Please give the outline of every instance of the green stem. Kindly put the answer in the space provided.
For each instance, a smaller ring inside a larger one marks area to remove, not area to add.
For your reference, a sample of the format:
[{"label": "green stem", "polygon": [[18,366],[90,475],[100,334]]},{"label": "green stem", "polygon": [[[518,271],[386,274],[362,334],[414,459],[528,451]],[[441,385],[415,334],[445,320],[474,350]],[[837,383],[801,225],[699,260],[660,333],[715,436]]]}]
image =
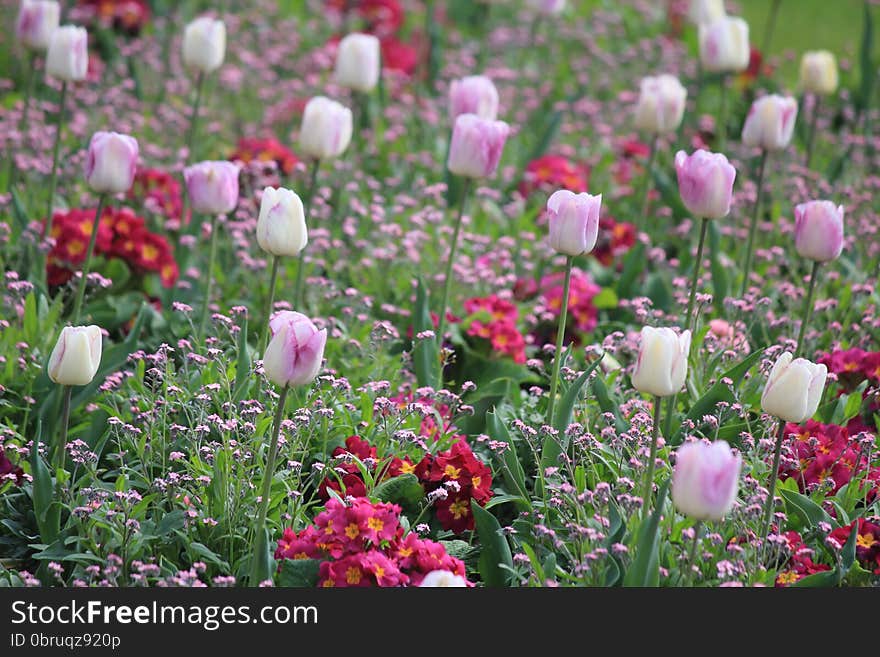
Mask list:
[{"label": "green stem", "polygon": [[49,237],[52,229],[54,205],[54,199],[57,182],[57,172],[60,147],[63,129],[63,119],[65,108],[67,93],[67,81],[62,83],[58,114],[56,126],[56,132],[53,153],[53,161],[50,178],[48,207],[47,212],[46,224],[44,235]]},{"label": "green stem", "polygon": [[[452,279],[452,272],[454,260],[468,194],[471,182],[469,178],[466,178],[462,187],[458,212],[451,244],[446,266],[443,293],[439,313],[438,326],[436,338],[438,346],[442,347],[443,337],[443,333],[445,325],[446,311]],[[442,362],[440,366],[441,375],[438,380],[442,386]]]},{"label": "green stem", "polygon": [[813,151],[816,130],[816,126],[820,109],[821,101],[821,96],[817,94],[815,97],[815,101],[810,119],[807,142],[806,148],[805,167],[809,169],[811,162]]},{"label": "green stem", "polygon": [[652,185],[653,166],[655,161],[659,136],[654,135],[651,142],[648,160],[647,162],[640,192],[640,206],[641,212],[639,216],[640,220],[644,222],[643,228],[648,228],[650,224],[647,219],[647,214],[649,207],[649,196]]},{"label": "green stem", "polygon": [[766,24],[762,42],[761,53],[766,59],[768,56],[768,49],[769,49],[777,20],[778,11],[782,0],[772,0],[773,2],[768,19]]},{"label": "green stem", "polygon": [[61,420],[61,431],[58,444],[54,454],[54,466],[56,471],[64,468],[66,457],[66,450],[72,391],[72,386],[66,385],[62,387],[62,394],[63,402]]},{"label": "green stem", "polygon": [[214,214],[211,220],[211,236],[209,262],[207,273],[208,278],[203,305],[198,334],[199,339],[204,338],[210,311],[209,311],[214,281],[214,271],[217,253],[218,231],[219,233],[218,219],[219,215]]},{"label": "green stem", "polygon": [[556,347],[554,355],[554,362],[551,380],[551,387],[545,423],[549,426],[553,427],[555,402],[558,389],[559,375],[563,358],[563,346],[567,316],[569,302],[570,286],[574,256],[568,256],[566,262],[566,266],[562,300],[559,323],[557,332]]},{"label": "green stem", "polygon": [[[304,200],[304,215],[307,222],[310,222],[310,212],[316,187],[318,173],[321,161],[316,159],[312,164],[309,176],[309,184],[306,197]],[[294,304],[295,309],[300,308],[303,298],[304,271],[305,267],[304,257],[305,247],[298,253],[298,263],[295,283]]]},{"label": "green stem", "polygon": [[717,130],[718,136],[719,150],[723,151],[726,145],[727,131],[727,96],[728,78],[727,74],[722,74],[719,79],[720,91],[720,105]]},{"label": "green stem", "polygon": [[761,529],[760,536],[762,540],[766,540],[770,529],[774,503],[775,490],[781,458],[781,454],[785,433],[786,422],[780,418],[780,425],[777,433],[773,464],[768,485],[768,495],[765,504]]},{"label": "green stem", "polygon": [[694,268],[691,280],[689,299],[686,314],[685,328],[693,330],[691,325],[693,317],[697,286],[702,263],[706,236],[709,223],[709,219],[702,217],[700,233]]},{"label": "green stem", "polygon": [[768,150],[762,150],[759,166],[757,184],[756,197],[750,222],[749,229],[745,260],[743,267],[743,279],[740,297],[745,296],[748,288],[752,264],[754,244],[758,220],[762,197],[766,164],[768,157]]},{"label": "green stem", "polygon": [[696,555],[703,527],[703,522],[699,520],[694,524],[694,538],[691,547],[687,564],[688,564],[688,574],[686,580],[689,584],[693,581],[694,574],[693,569],[696,564]]},{"label": "green stem", "polygon": [[659,396],[655,396],[654,401],[654,408],[652,434],[652,441],[648,464],[643,485],[643,502],[642,513],[643,519],[647,519],[648,510],[651,505],[655,467],[659,438],[659,431],[662,401]]},{"label": "green stem", "polygon": [[[35,68],[37,57],[36,53],[31,53],[28,62],[29,71],[28,78],[25,88],[24,102],[22,112],[18,126],[18,130],[20,134],[24,134],[27,128],[28,124],[30,106],[34,91],[36,76]],[[9,172],[7,189],[11,190],[15,184],[18,172],[15,160],[15,152],[9,152]]]},{"label": "green stem", "polygon": [[187,162],[192,161],[194,144],[197,128],[199,113],[202,97],[204,78],[204,73],[200,71],[197,75],[196,82],[196,95],[194,100],[192,114],[186,142],[187,148]]},{"label": "green stem", "polygon": [[274,426],[269,447],[268,456],[262,482],[260,508],[256,527],[255,546],[252,558],[252,565],[249,586],[256,586],[271,575],[262,567],[265,563],[265,554],[268,547],[266,543],[265,528],[266,520],[271,494],[271,485],[274,475],[275,463],[277,455],[281,423],[283,418],[285,404],[289,388],[286,384],[281,390],[274,420]]},{"label": "green stem", "polygon": [[813,301],[815,289],[815,284],[821,263],[815,260],[813,263],[807,295],[805,299],[804,306],[802,313],[802,322],[800,326],[794,356],[799,357],[802,350],[806,327],[809,323],[813,308]]},{"label": "green stem", "polygon": [[81,312],[87,285],[87,279],[90,272],[91,262],[99,229],[100,220],[106,203],[106,194],[101,194],[98,200],[98,204],[92,226],[90,238],[84,262],[78,287],[72,317],[72,324],[75,326],[79,324]]},{"label": "green stem", "polygon": [[269,296],[266,308],[265,319],[265,324],[259,345],[259,353],[263,354],[267,345],[269,330],[269,320],[271,319],[274,303],[279,265],[281,260],[280,256],[274,254],[270,280]]}]

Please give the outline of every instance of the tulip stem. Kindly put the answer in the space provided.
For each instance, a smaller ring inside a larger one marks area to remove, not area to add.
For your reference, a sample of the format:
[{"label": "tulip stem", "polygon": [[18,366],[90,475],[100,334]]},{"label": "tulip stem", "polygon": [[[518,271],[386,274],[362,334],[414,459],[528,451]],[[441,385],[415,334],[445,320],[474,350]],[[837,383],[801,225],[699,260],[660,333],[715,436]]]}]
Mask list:
[{"label": "tulip stem", "polygon": [[647,162],[640,192],[640,209],[641,207],[640,219],[645,222],[644,228],[648,228],[649,223],[647,220],[647,215],[649,207],[649,197],[652,185],[653,166],[655,162],[659,136],[654,135],[650,145],[649,156]]},{"label": "tulip stem", "polygon": [[727,96],[728,78],[727,74],[721,74],[719,81],[720,89],[720,105],[717,130],[718,136],[719,150],[723,151],[726,145],[727,131]]},{"label": "tulip stem", "polygon": [[62,400],[61,431],[58,444],[54,456],[54,464],[56,471],[64,468],[66,457],[66,450],[72,391],[72,386],[65,384],[62,388]]},{"label": "tulip stem", "polygon": [[773,0],[769,16],[766,24],[762,42],[761,53],[764,57],[768,57],[768,50],[771,43],[777,20],[778,11],[782,0]]},{"label": "tulip stem", "polygon": [[267,345],[269,330],[269,321],[272,315],[276,290],[277,277],[281,258],[274,254],[270,280],[269,296],[266,308],[265,324],[259,345],[259,353],[263,354]]},{"label": "tulip stem", "polygon": [[815,260],[813,263],[808,290],[805,300],[802,315],[802,322],[800,326],[794,355],[797,359],[801,352],[806,328],[810,320],[813,308],[813,301],[815,289],[815,284],[821,263]]},{"label": "tulip stem", "polygon": [[776,440],[773,464],[768,485],[768,495],[765,504],[761,529],[759,536],[765,541],[769,533],[774,504],[775,490],[781,458],[781,454],[785,433],[786,422],[780,418],[780,422]]},{"label": "tulip stem", "polygon": [[211,221],[211,234],[209,263],[207,271],[207,283],[198,334],[199,339],[204,338],[208,320],[211,297],[213,292],[214,272],[217,252],[218,232],[219,232],[218,219],[219,215],[213,214]]},{"label": "tulip stem", "polygon": [[563,356],[563,346],[569,302],[570,286],[574,256],[567,256],[563,292],[554,358],[550,392],[545,423],[549,426],[553,427],[555,402],[558,389],[559,377]]},{"label": "tulip stem", "polygon": [[259,514],[256,527],[255,546],[253,554],[249,586],[258,586],[261,582],[270,577],[270,573],[265,570],[267,545],[265,530],[266,519],[271,495],[271,484],[274,477],[275,462],[277,456],[279,435],[289,386],[285,385],[281,390],[276,411],[266,465],[263,476]]},{"label": "tulip stem", "polygon": [[[443,292],[438,321],[437,336],[436,336],[438,347],[442,349],[446,312],[451,284],[453,264],[461,227],[470,185],[470,178],[465,178],[461,191],[460,200],[456,221],[449,253],[446,265]],[[440,374],[438,381],[442,386],[442,361],[439,365],[440,369]]]},{"label": "tulip stem", "polygon": [[693,330],[692,324],[698,281],[701,268],[705,243],[709,222],[708,218],[702,218],[700,233],[690,288],[689,299],[686,314],[685,329]]},{"label": "tulip stem", "polygon": [[643,500],[642,513],[643,520],[647,518],[648,510],[651,504],[651,500],[653,491],[653,483],[658,446],[660,432],[659,432],[662,401],[661,397],[655,395],[654,400],[652,435],[652,440],[647,468],[643,485],[643,492],[642,496]]},{"label": "tulip stem", "polygon": [[815,100],[810,119],[806,148],[805,163],[805,168],[809,169],[811,162],[814,144],[816,130],[816,126],[820,109],[821,101],[821,95],[815,95]]},{"label": "tulip stem", "polygon": [[100,221],[106,202],[106,194],[100,194],[97,207],[93,221],[90,238],[83,266],[75,300],[72,317],[72,324],[75,326],[79,324],[81,312],[87,285],[87,279],[90,272],[91,262],[99,230]]},{"label": "tulip stem", "polygon": [[[309,185],[304,200],[304,215],[308,223],[310,220],[310,212],[314,195],[316,188],[318,172],[320,167],[320,160],[316,159],[312,164],[309,179]],[[294,308],[299,308],[302,302],[304,278],[304,270],[305,266],[304,257],[305,247],[298,253],[298,260],[297,273],[295,283],[294,304]]]},{"label": "tulip stem", "polygon": [[745,260],[743,267],[743,279],[740,297],[745,296],[748,289],[753,256],[754,243],[762,197],[766,164],[768,156],[768,152],[765,148],[761,153],[757,182],[756,197],[750,222],[749,229]]},{"label": "tulip stem", "polygon": [[202,97],[204,79],[205,75],[201,71],[197,74],[196,83],[196,94],[194,99],[191,119],[186,141],[187,151],[187,162],[192,161],[192,155],[196,133],[200,108]]},{"label": "tulip stem", "polygon": [[694,573],[694,567],[697,563],[696,558],[697,551],[703,528],[703,522],[699,519],[694,526],[694,538],[691,546],[687,563],[688,565],[688,572],[685,582],[690,583],[693,581]]},{"label": "tulip stem", "polygon": [[61,140],[63,129],[63,119],[66,101],[68,83],[66,81],[62,83],[56,127],[56,132],[53,150],[53,162],[50,176],[49,195],[46,224],[44,232],[44,236],[50,236],[52,228],[54,205],[54,199],[57,182],[57,171]]},{"label": "tulip stem", "polygon": [[[23,134],[28,124],[29,113],[31,101],[34,93],[35,83],[37,75],[35,69],[37,58],[36,53],[32,53],[29,58],[28,63],[29,74],[25,88],[24,102],[22,112],[18,126],[18,131]],[[9,173],[7,189],[11,190],[15,182],[17,174],[17,169],[15,161],[15,154],[10,151],[9,158]]]}]

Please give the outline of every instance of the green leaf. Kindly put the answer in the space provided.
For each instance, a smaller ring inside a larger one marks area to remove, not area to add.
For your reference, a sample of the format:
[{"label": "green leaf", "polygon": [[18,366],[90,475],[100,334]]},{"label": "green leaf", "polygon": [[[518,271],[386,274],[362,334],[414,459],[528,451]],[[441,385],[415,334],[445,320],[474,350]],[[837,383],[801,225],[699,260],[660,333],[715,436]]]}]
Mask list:
[{"label": "green leaf", "polygon": [[834,587],[838,585],[841,580],[841,576],[837,568],[832,570],[820,572],[809,575],[796,582],[791,585],[792,587],[813,588],[817,588]]},{"label": "green leaf", "polygon": [[648,520],[642,522],[640,527],[634,560],[624,577],[624,587],[655,587],[659,585],[659,523],[670,482],[668,478],[660,488],[653,512]]},{"label": "green leaf", "polygon": [[590,376],[594,372],[601,362],[601,358],[597,358],[568,388],[562,396],[556,408],[554,419],[554,427],[558,432],[558,436],[549,435],[545,438],[542,448],[541,469],[558,466],[558,458],[568,447],[568,438],[566,430],[572,420],[574,408],[579,398],[580,393]]},{"label": "green leaf", "polygon": [[791,516],[798,518],[805,526],[812,527],[816,526],[821,522],[826,522],[831,523],[831,518],[820,506],[807,497],[797,492],[782,488],[777,489],[777,491],[785,501],[787,513]]},{"label": "green leaf", "polygon": [[25,300],[24,309],[23,324],[25,339],[29,344],[33,345],[37,337],[39,329],[39,323],[37,311],[36,293],[32,290],[27,296]]},{"label": "green leaf", "polygon": [[524,470],[518,456],[517,448],[504,424],[494,410],[486,414],[488,435],[495,441],[506,443],[508,447],[503,450],[501,458],[504,466],[502,473],[504,479],[511,491],[527,495]]},{"label": "green leaf", "polygon": [[417,511],[425,493],[417,477],[412,474],[403,474],[382,482],[373,489],[373,496],[383,502],[395,503],[407,510]]},{"label": "green leaf", "polygon": [[321,560],[313,559],[283,559],[277,581],[278,586],[290,588],[311,588],[317,585]]},{"label": "green leaf", "polygon": [[240,401],[244,399],[247,393],[248,385],[251,379],[251,357],[248,348],[247,336],[248,332],[248,324],[247,315],[243,316],[237,342],[237,346],[238,356],[236,366],[236,373],[233,391],[233,396],[236,401]]},{"label": "green leaf", "polygon": [[600,310],[605,309],[613,309],[617,307],[619,302],[617,294],[613,288],[603,288],[592,300],[595,308]]},{"label": "green leaf", "polygon": [[869,111],[873,93],[873,88],[877,70],[873,60],[873,18],[869,2],[865,1],[863,5],[863,12],[862,35],[860,49],[860,60],[861,78],[859,92],[856,102],[860,116]]},{"label": "green leaf", "polygon": [[415,309],[413,317],[413,361],[418,385],[438,388],[439,352],[439,335],[432,339],[425,339],[419,340],[416,336],[422,332],[434,329],[430,314],[429,301],[429,295],[420,276],[417,284]]},{"label": "green leaf", "polygon": [[859,533],[858,529],[859,527],[858,520],[855,520],[851,533],[841,552],[841,576],[843,576],[848,572],[855,562],[856,558],[856,546]]},{"label": "green leaf", "polygon": [[474,515],[475,525],[481,546],[479,561],[479,572],[487,587],[504,587],[510,584],[512,572],[506,569],[513,569],[511,549],[497,519],[472,499],[471,508]]},{"label": "green leaf", "polygon": [[708,233],[709,239],[709,248],[714,301],[714,306],[716,310],[720,315],[724,315],[724,300],[728,293],[728,275],[727,270],[721,262],[720,235],[716,222],[710,220]]},{"label": "green leaf", "polygon": [[637,277],[641,274],[645,267],[647,262],[645,255],[645,246],[642,242],[637,242],[624,258],[621,273],[616,286],[616,291],[619,298],[631,298],[633,291],[633,285]]},{"label": "green leaf", "polygon": [[54,493],[52,477],[48,467],[39,453],[39,448],[42,431],[42,422],[38,420],[37,427],[37,433],[31,453],[31,472],[33,479],[31,490],[31,496],[42,543],[51,544],[57,539],[60,528],[60,511],[54,507]]},{"label": "green leaf", "polygon": [[592,379],[591,388],[593,393],[599,406],[603,413],[610,413],[614,415],[615,421],[615,428],[620,433],[629,429],[629,423],[621,416],[619,408],[619,403],[611,397],[608,387],[604,378],[600,376],[597,376]]},{"label": "green leaf", "polygon": [[185,515],[183,510],[178,509],[166,514],[162,517],[157,526],[155,534],[157,537],[161,537],[180,529],[183,529],[185,525]]}]

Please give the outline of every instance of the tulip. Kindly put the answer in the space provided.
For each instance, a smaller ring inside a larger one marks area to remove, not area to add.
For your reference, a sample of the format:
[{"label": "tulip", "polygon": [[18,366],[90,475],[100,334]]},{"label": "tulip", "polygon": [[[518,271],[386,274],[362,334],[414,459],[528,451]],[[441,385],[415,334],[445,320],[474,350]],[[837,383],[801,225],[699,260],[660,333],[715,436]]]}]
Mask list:
[{"label": "tulip", "polygon": [[794,98],[771,94],[758,99],[753,103],[747,116],[742,133],[742,140],[745,145],[751,147],[758,147],[765,150],[774,151],[784,149],[791,141],[798,109],[797,102]]},{"label": "tulip", "polygon": [[550,16],[557,15],[563,12],[566,6],[566,0],[528,0],[529,6],[536,11],[546,16]]},{"label": "tulip", "polygon": [[287,394],[291,386],[303,386],[313,381],[320,369],[327,338],[327,329],[318,330],[309,318],[297,312],[284,311],[274,314],[269,323],[273,337],[263,357],[263,368],[268,379],[281,387],[263,480],[249,583],[254,587],[270,576],[269,564],[272,558],[268,553],[268,538],[265,526],[277,454],[278,442]]},{"label": "tulip", "polygon": [[441,570],[435,570],[426,574],[418,587],[467,587],[467,581],[464,577],[455,574],[449,571]]},{"label": "tulip", "polygon": [[567,190],[558,190],[548,199],[547,210],[549,222],[550,245],[558,253],[572,257],[588,253],[594,248],[598,236],[599,216],[602,198],[601,194],[596,196],[585,193],[576,194]]},{"label": "tulip", "polygon": [[55,29],[51,34],[47,52],[46,71],[48,75],[64,82],[72,82],[85,80],[88,67],[88,34],[85,28],[68,25]]},{"label": "tulip", "polygon": [[665,134],[677,130],[682,120],[684,112],[687,92],[675,76],[666,74],[654,77],[646,77],[641,80],[640,95],[636,109],[635,122],[637,128],[653,135]]},{"label": "tulip", "polygon": [[184,65],[203,74],[208,74],[218,69],[222,66],[225,57],[226,43],[226,30],[224,21],[207,17],[200,17],[187,24],[184,31],[182,50],[182,57]]},{"label": "tulip", "polygon": [[844,206],[837,206],[830,201],[823,201],[817,200],[797,205],[794,212],[796,221],[795,234],[795,244],[797,252],[801,257],[821,263],[836,259],[842,253],[844,233]]},{"label": "tulip", "polygon": [[53,0],[24,0],[21,5],[15,27],[16,35],[20,42],[29,49],[36,51],[46,51],[49,45],[52,34],[59,25],[60,11],[59,3]]},{"label": "tulip", "polygon": [[463,114],[474,114],[484,119],[494,121],[497,116],[499,104],[499,96],[496,88],[490,78],[480,75],[475,75],[453,80],[450,86],[449,97],[449,109],[450,119],[454,126],[457,117]]},{"label": "tulip", "polygon": [[696,217],[708,219],[721,219],[729,213],[732,199],[732,190],[737,171],[723,154],[709,152],[701,149],[688,156],[683,150],[676,153],[675,166],[681,198],[686,208]]},{"label": "tulip", "polygon": [[771,467],[767,499],[765,503],[761,536],[766,537],[769,531],[775,494],[775,489],[781,458],[782,444],[785,437],[785,428],[787,421],[799,424],[814,416],[823,393],[828,369],[824,364],[817,364],[802,358],[795,358],[790,352],[784,352],[777,360],[770,373],[761,398],[761,404],[764,411],[780,418],[776,441],[773,466]]},{"label": "tulip", "polygon": [[320,161],[340,156],[347,148],[351,140],[353,132],[353,122],[351,110],[337,102],[323,96],[319,96],[311,99],[307,104],[304,111],[300,132],[300,145],[302,153],[306,156]]},{"label": "tulip", "polygon": [[346,36],[339,42],[336,59],[335,76],[337,83],[344,87],[363,93],[367,93],[374,89],[378,82],[380,74],[380,43],[378,38],[369,34],[352,33]]},{"label": "tulip", "polygon": [[670,328],[655,328],[646,326],[641,329],[640,347],[636,365],[632,377],[633,386],[639,391],[660,397],[675,395],[683,386],[686,378],[691,338],[691,330],[685,330],[679,335]]},{"label": "tulip", "polygon": [[448,169],[454,174],[474,179],[491,177],[495,172],[506,140],[509,134],[509,127],[505,122],[483,119],[473,114],[462,114],[456,118],[449,152]]},{"label": "tulip", "polygon": [[838,70],[835,55],[827,50],[805,52],[802,57],[800,65],[800,80],[802,88],[807,92],[819,95],[832,95],[838,88]]},{"label": "tulip", "polygon": [[726,13],[723,0],[691,0],[688,13],[690,20],[696,25],[711,24],[720,19],[726,17]]},{"label": "tulip", "polygon": [[190,201],[194,212],[211,215],[230,214],[238,204],[239,194],[239,166],[227,161],[205,161],[189,167],[184,170],[184,176]]},{"label": "tulip", "polygon": [[733,453],[726,441],[721,440],[710,444],[695,442],[684,444],[676,451],[676,462],[673,472],[671,492],[673,503],[680,512],[699,521],[720,520],[731,510],[736,497],[741,466],[741,456]]},{"label": "tulip", "polygon": [[710,23],[703,23],[699,25],[699,51],[701,64],[706,71],[723,73],[740,72],[747,69],[750,57],[749,34],[748,24],[741,18],[723,16]]},{"label": "tulip", "polygon": [[137,140],[127,135],[102,131],[94,134],[90,141],[85,171],[88,184],[95,191],[101,193],[116,194],[126,192],[131,188],[134,178],[139,151]]}]

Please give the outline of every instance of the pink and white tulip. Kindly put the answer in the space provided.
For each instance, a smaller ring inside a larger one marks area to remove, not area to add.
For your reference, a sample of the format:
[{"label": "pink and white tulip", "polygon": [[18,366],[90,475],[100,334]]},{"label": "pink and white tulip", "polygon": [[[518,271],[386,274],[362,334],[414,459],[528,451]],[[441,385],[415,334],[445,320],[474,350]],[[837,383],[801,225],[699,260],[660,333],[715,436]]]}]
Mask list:
[{"label": "pink and white tulip", "polygon": [[549,237],[551,247],[558,253],[570,256],[578,256],[592,251],[595,246],[598,236],[599,218],[602,198],[601,194],[596,196],[585,193],[576,194],[567,190],[558,190],[548,199],[547,212],[549,219]]},{"label": "pink and white tulip", "polygon": [[458,116],[465,114],[474,114],[484,119],[496,120],[499,106],[499,97],[496,87],[489,77],[477,75],[453,80],[450,86],[449,97],[449,106],[450,120],[454,123]]},{"label": "pink and white tulip", "polygon": [[239,196],[239,166],[227,161],[204,161],[188,167],[183,171],[192,210],[197,213],[211,215],[229,214],[237,207]]},{"label": "pink and white tulip", "polygon": [[283,311],[274,315],[270,321],[271,339],[264,354],[263,365],[267,378],[278,386],[304,386],[314,380],[320,370],[327,338],[327,328],[318,330],[309,318],[299,312]]},{"label": "pink and white tulip", "polygon": [[182,48],[182,58],[185,66],[204,74],[210,73],[220,68],[224,62],[226,47],[226,27],[222,20],[205,17],[200,17],[187,24],[184,32]]},{"label": "pink and white tulip", "polygon": [[704,69],[709,72],[730,73],[743,71],[747,69],[750,57],[749,32],[748,24],[741,18],[723,16],[710,23],[700,23],[699,28],[699,48],[700,60]]},{"label": "pink and white tulip", "polygon": [[24,0],[21,5],[17,19],[15,29],[18,40],[26,47],[35,51],[46,51],[49,45],[52,34],[59,26],[60,14],[60,6],[58,2],[53,0]]},{"label": "pink and white tulip", "polygon": [[642,79],[640,87],[640,94],[635,114],[635,124],[637,128],[653,135],[665,134],[674,131],[679,127],[684,113],[687,91],[675,76],[664,74],[657,76],[650,76]]},{"label": "pink and white tulip", "polygon": [[100,365],[102,354],[102,333],[100,328],[94,324],[89,326],[66,326],[62,331],[50,356],[47,368],[48,374],[52,381],[61,385],[87,385],[92,381]]},{"label": "pink and white tulip", "polygon": [[684,385],[687,373],[691,336],[690,329],[678,334],[669,327],[658,328],[644,326],[641,332],[638,358],[631,378],[633,386],[641,392],[661,397],[667,397],[678,393]]},{"label": "pink and white tulip", "polygon": [[346,149],[350,143],[353,133],[353,120],[351,110],[339,103],[323,96],[318,96],[311,99],[307,104],[304,111],[299,137],[300,147],[303,154],[314,159],[323,160],[339,157]]},{"label": "pink and white tulip", "polygon": [[492,176],[496,171],[510,128],[505,122],[483,119],[473,114],[463,114],[457,117],[453,131],[447,168],[454,174],[470,178],[486,178]]},{"label": "pink and white tulip", "polygon": [[266,252],[275,256],[295,256],[307,245],[308,237],[303,204],[299,196],[290,189],[266,187],[263,192],[256,232],[258,244]]},{"label": "pink and white tulip", "polygon": [[815,413],[822,396],[828,370],[824,364],[816,364],[804,358],[794,358],[791,353],[785,352],[778,358],[771,371],[761,398],[761,404],[764,411],[787,422],[801,423],[811,418]]},{"label": "pink and white tulip", "polygon": [[337,83],[344,87],[363,93],[367,93],[376,87],[380,74],[380,43],[377,37],[370,34],[353,33],[344,37],[339,43],[337,51],[335,69],[335,76]]},{"label": "pink and white tulip", "polygon": [[794,215],[796,220],[795,235],[795,244],[798,254],[805,258],[818,262],[825,262],[836,259],[842,251],[844,239],[844,206],[837,206],[830,201],[817,200],[801,204],[795,207]]},{"label": "pink and white tulip", "polygon": [[46,72],[48,76],[67,82],[81,81],[85,79],[88,71],[88,34],[85,28],[67,25],[57,28],[51,34],[46,57]]},{"label": "pink and white tulip", "polygon": [[139,154],[138,141],[127,135],[111,132],[99,131],[94,134],[90,141],[85,169],[85,173],[88,184],[95,192],[116,194],[128,191],[133,183]]},{"label": "pink and white tulip", "polygon": [[678,448],[672,479],[671,495],[675,507],[683,514],[700,521],[720,521],[732,508],[736,497],[742,461],[740,455],[733,452],[725,441],[720,440],[710,444],[699,442],[687,443]]},{"label": "pink and white tulip", "polygon": [[736,170],[723,154],[710,152],[701,149],[688,156],[684,151],[679,151],[675,157],[675,166],[681,199],[688,210],[696,217],[708,219],[721,219],[729,213],[732,200],[733,186],[736,175]]},{"label": "pink and white tulip", "polygon": [[745,145],[771,151],[784,149],[791,141],[798,110],[797,101],[792,97],[785,97],[775,94],[771,94],[758,99],[753,103],[747,116],[742,133],[742,140]]}]

